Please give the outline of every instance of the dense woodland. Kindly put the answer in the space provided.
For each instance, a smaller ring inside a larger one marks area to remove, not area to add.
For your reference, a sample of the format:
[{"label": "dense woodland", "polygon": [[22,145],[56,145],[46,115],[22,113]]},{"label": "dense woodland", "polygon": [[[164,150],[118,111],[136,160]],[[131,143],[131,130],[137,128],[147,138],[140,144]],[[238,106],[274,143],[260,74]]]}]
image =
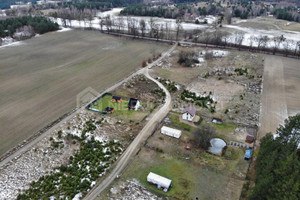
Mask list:
[{"label": "dense woodland", "polygon": [[[0,5],[0,9],[7,9],[11,7],[9,6],[16,3],[14,2],[18,2],[21,0],[1,0]],[[37,0],[23,0],[21,1],[25,3],[29,2],[36,3]]]},{"label": "dense woodland", "polygon": [[11,36],[15,33],[17,29],[26,26],[31,26],[33,29],[35,33],[41,34],[52,31],[58,30],[59,28],[58,24],[53,22],[46,18],[41,16],[34,16],[36,17],[29,16],[25,16],[23,17],[13,18],[9,18],[5,20],[0,20],[0,37]]},{"label": "dense woodland", "polygon": [[278,128],[277,133],[280,136],[275,139],[274,140],[273,135],[269,134],[262,139],[257,159],[256,170],[256,175],[255,186],[250,196],[250,200],[276,200],[289,199],[293,200],[300,199],[300,180],[299,176],[300,172],[300,150],[297,148],[300,143],[300,114],[292,117],[285,121],[285,125]]}]

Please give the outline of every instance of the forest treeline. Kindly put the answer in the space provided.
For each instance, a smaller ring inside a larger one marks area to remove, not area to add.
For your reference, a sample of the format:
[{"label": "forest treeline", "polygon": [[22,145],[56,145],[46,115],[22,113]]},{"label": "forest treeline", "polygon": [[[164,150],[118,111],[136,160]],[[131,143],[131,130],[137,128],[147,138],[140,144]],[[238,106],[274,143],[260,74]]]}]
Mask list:
[{"label": "forest treeline", "polygon": [[279,137],[274,138],[272,134],[266,135],[261,141],[259,152],[257,157],[255,186],[250,196],[249,200],[265,200],[300,199],[300,180],[299,176],[300,172],[300,151],[298,147],[300,144],[300,114],[292,117],[285,121],[285,125],[278,128],[276,135]]},{"label": "forest treeline", "polygon": [[50,20],[44,17],[40,16],[33,16],[35,17],[29,16],[22,16],[24,17],[10,18],[4,20],[0,20],[0,37],[13,36],[17,29],[26,26],[31,26],[33,29],[35,33],[41,34],[52,31],[58,30],[59,28],[58,24],[53,22]]}]

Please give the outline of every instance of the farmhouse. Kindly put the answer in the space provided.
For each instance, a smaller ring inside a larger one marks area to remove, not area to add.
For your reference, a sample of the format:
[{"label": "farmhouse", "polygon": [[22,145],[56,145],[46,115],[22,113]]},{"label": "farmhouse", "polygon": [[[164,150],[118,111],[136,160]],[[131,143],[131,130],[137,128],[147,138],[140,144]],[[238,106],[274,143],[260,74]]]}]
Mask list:
[{"label": "farmhouse", "polygon": [[130,98],[128,105],[128,110],[135,110],[135,111],[139,109],[140,105],[140,104],[139,100],[134,98]]},{"label": "farmhouse", "polygon": [[168,190],[171,185],[171,180],[161,176],[154,173],[150,172],[147,177],[147,181],[150,183],[157,185],[157,189],[164,188],[165,193]]},{"label": "farmhouse", "polygon": [[117,96],[113,96],[112,98],[112,102],[117,102],[118,103],[122,102],[122,97]]},{"label": "farmhouse", "polygon": [[182,119],[189,121],[193,121],[194,118],[196,113],[196,109],[192,106],[190,106],[188,107],[183,110]]},{"label": "farmhouse", "polygon": [[222,119],[217,118],[213,117],[215,118],[212,118],[212,122],[216,124],[222,124],[223,123]]},{"label": "farmhouse", "polygon": [[110,107],[106,107],[104,111],[104,112],[109,113],[113,113],[114,112],[114,108]]},{"label": "farmhouse", "polygon": [[169,127],[163,126],[161,129],[161,133],[165,135],[172,136],[170,137],[180,138],[181,134],[181,130],[174,129]]}]

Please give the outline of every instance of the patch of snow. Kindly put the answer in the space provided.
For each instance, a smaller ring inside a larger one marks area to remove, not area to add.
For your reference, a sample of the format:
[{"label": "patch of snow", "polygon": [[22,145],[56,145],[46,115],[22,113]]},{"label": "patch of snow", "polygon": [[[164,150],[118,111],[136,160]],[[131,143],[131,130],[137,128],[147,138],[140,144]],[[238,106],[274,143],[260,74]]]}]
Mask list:
[{"label": "patch of snow", "polygon": [[23,45],[26,43],[19,41],[15,42],[14,42],[4,45],[0,46],[0,50],[2,48],[13,46],[18,46]]},{"label": "patch of snow", "polygon": [[62,32],[71,31],[73,29],[69,28],[61,27],[61,29],[56,32]]},{"label": "patch of snow", "polygon": [[80,200],[81,196],[82,198],[82,193],[80,192],[81,193],[76,194],[72,200]]}]

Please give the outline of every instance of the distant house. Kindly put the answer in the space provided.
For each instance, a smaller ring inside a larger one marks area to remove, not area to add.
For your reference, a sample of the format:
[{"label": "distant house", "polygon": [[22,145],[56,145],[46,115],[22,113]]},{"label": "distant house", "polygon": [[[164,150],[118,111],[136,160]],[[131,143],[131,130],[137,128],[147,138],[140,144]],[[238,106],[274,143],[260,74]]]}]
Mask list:
[{"label": "distant house", "polygon": [[247,160],[249,160],[251,157],[252,151],[248,149],[248,150],[245,151],[245,155],[244,159]]},{"label": "distant house", "polygon": [[139,100],[134,98],[130,98],[128,105],[128,110],[136,110],[134,111],[138,110],[141,105],[140,104]]},{"label": "distant house", "polygon": [[122,97],[117,96],[113,96],[112,98],[112,102],[117,102],[118,103],[122,102]]},{"label": "distant house", "polygon": [[196,109],[192,106],[190,106],[188,107],[183,110],[182,119],[189,121],[193,121],[194,118],[196,114]]},{"label": "distant house", "polygon": [[113,113],[114,112],[114,108],[110,107],[106,107],[104,111],[104,112],[109,113]]},{"label": "distant house", "polygon": [[223,123],[222,119],[216,118],[212,118],[212,122],[216,124],[222,124]]},{"label": "distant house", "polygon": [[255,137],[251,135],[247,135],[246,138],[246,142],[251,144],[252,143],[254,142],[255,138]]},{"label": "distant house", "polygon": [[171,185],[171,180],[167,178],[161,176],[154,173],[150,172],[147,177],[147,180],[148,182],[153,184],[157,186],[158,190],[159,189],[163,188],[165,192],[167,192]]},{"label": "distant house", "polygon": [[181,130],[174,129],[169,127],[163,126],[161,129],[161,133],[165,135],[171,136],[172,137],[179,138],[181,135]]}]

